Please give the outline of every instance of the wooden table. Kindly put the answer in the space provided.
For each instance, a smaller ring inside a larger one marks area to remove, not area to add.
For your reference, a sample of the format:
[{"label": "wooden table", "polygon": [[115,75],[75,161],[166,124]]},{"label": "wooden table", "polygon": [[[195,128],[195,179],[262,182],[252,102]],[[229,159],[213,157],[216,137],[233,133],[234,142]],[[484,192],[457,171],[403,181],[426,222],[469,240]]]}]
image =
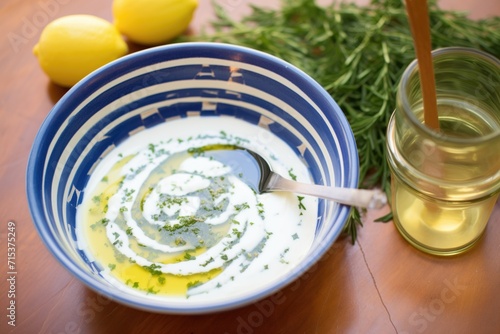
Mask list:
[{"label": "wooden table", "polygon": [[[373,223],[373,219],[387,212],[388,208],[367,214],[357,242],[353,246],[347,238],[339,239],[317,265],[297,281],[273,296],[249,306],[220,313],[196,316],[161,315],[136,310],[113,302],[93,292],[63,269],[44,246],[32,223],[25,194],[25,170],[29,151],[39,126],[51,108],[66,91],[48,82],[31,51],[47,21],[67,14],[88,13],[111,19],[111,1],[84,0],[2,0],[0,6],[1,38],[0,51],[0,110],[1,114],[0,129],[0,283],[0,333],[156,333],[458,333],[500,333],[500,203],[496,206],[484,236],[472,250],[460,256],[449,258],[438,258],[417,251],[400,237],[392,223],[382,224]],[[500,2],[496,0],[464,0],[460,2],[449,0],[440,2],[443,8],[466,10],[475,18],[500,14]],[[218,0],[237,17],[248,13],[248,3],[278,7],[279,0]],[[9,282],[8,267],[7,234],[10,221],[15,223],[15,254],[16,274]],[[210,1],[202,1],[191,27],[194,33],[214,17]],[[15,327],[8,325],[10,301],[15,301]],[[9,297],[9,289],[16,294]]]}]

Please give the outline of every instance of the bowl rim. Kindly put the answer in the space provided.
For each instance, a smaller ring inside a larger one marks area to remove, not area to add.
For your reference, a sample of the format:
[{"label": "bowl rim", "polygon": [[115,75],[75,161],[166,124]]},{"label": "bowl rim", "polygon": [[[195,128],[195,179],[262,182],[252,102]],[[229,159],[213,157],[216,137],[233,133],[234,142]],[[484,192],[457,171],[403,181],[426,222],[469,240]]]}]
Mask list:
[{"label": "bowl rim", "polygon": [[[350,164],[350,177],[346,179],[348,186],[354,188],[358,186],[359,172],[359,158],[355,139],[351,128],[343,112],[331,95],[315,80],[299,68],[273,55],[248,47],[231,44],[212,42],[184,42],[157,46],[129,54],[109,63],[94,71],[68,90],[64,95],[52,108],[41,125],[34,140],[28,159],[26,170],[26,190],[30,214],[36,229],[46,247],[64,268],[93,291],[109,299],[134,308],[158,313],[179,314],[202,314],[222,311],[244,306],[258,301],[282,289],[297,279],[319,261],[337,239],[349,217],[351,207],[339,204],[338,207],[341,211],[337,219],[342,221],[333,227],[317,245],[312,247],[308,256],[280,280],[267,285],[256,293],[244,294],[241,298],[229,301],[224,299],[215,301],[205,301],[190,305],[169,305],[172,303],[153,303],[149,300],[134,297],[134,295],[125,294],[118,288],[112,289],[107,285],[95,279],[75,263],[73,258],[65,252],[60,242],[51,232],[46,222],[45,208],[38,198],[43,188],[35,183],[35,175],[43,166],[36,165],[39,160],[46,161],[39,153],[45,134],[65,107],[80,94],[90,95],[84,91],[89,86],[96,83],[100,87],[105,84],[106,76],[117,69],[116,79],[123,76],[122,66],[133,62],[137,59],[145,58],[163,53],[176,52],[193,48],[204,48],[214,51],[221,50],[240,53],[266,61],[274,66],[284,68],[293,75],[301,79],[300,84],[306,85],[332,106],[340,123],[340,127],[344,132],[344,138],[346,142],[346,159]],[[143,64],[137,68],[148,66]]]}]

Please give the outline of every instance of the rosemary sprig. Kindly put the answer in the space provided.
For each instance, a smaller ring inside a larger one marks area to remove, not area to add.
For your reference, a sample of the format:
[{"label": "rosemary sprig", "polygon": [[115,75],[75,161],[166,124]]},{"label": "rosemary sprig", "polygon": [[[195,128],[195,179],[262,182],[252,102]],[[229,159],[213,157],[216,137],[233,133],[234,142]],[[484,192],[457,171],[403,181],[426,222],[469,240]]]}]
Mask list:
[{"label": "rosemary sprig", "polygon": [[[399,0],[372,0],[369,6],[363,7],[347,3],[341,3],[327,7],[318,6],[314,0],[284,0],[279,11],[253,6],[251,14],[238,21],[232,18],[215,2],[216,21],[211,23],[215,32],[194,36],[190,39],[215,41],[242,45],[261,50],[279,57],[302,69],[316,80],[332,95],[344,112],[351,126],[358,146],[360,165],[360,187],[381,186],[384,191],[390,192],[389,168],[386,162],[386,125],[394,109],[398,81],[407,65],[415,58],[414,50],[403,1]],[[435,1],[429,1],[429,9],[433,47],[462,46],[477,48],[499,57],[500,53],[500,17],[476,21],[468,19],[464,13],[440,10]],[[362,225],[360,212],[354,209],[345,228],[354,243],[357,233],[357,228]],[[382,221],[391,220],[389,215],[378,220]]]}]

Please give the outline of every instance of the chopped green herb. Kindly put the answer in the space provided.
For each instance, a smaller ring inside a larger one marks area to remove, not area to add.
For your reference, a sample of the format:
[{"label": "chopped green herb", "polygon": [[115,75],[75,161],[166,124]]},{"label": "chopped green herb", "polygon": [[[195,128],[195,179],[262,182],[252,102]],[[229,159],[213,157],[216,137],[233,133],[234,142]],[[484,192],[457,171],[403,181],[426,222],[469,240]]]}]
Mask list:
[{"label": "chopped green herb", "polygon": [[245,209],[249,209],[250,208],[249,204],[245,202],[246,203],[235,205],[234,207],[236,211],[241,211]]},{"label": "chopped green herb", "polygon": [[177,237],[174,242],[175,242],[175,245],[178,246],[182,246],[187,244],[186,240],[185,240],[181,237]]},{"label": "chopped green herb", "polygon": [[150,294],[157,294],[159,291],[160,290],[156,291],[155,291],[153,287],[149,287],[147,290],[147,293]]},{"label": "chopped green herb", "polygon": [[98,223],[103,224],[101,225],[107,226],[107,224],[108,224],[110,220],[107,218],[103,218],[96,223]]},{"label": "chopped green herb", "polygon": [[187,283],[187,287],[188,289],[198,286],[202,284],[203,283],[198,280],[195,281]]},{"label": "chopped green herb", "polygon": [[101,199],[102,194],[100,195],[96,196],[95,195],[92,199],[93,202],[98,205],[99,203],[100,205]]},{"label": "chopped green herb", "polygon": [[124,195],[122,198],[122,203],[128,202],[132,201],[132,196],[135,191],[135,189],[124,189],[125,194]]},{"label": "chopped green herb", "polygon": [[300,210],[306,210],[306,208],[303,203],[304,202],[302,202],[305,197],[303,196],[297,196],[299,202],[298,206]]},{"label": "chopped green herb", "polygon": [[[188,227],[197,223],[200,222],[204,221],[204,219],[200,217],[194,216],[180,216],[178,217],[179,223],[174,225],[165,224],[162,228],[167,231],[172,232],[174,232],[182,228]],[[153,217],[156,221],[158,217]],[[156,216],[158,215],[153,215]]]},{"label": "chopped green herb", "polygon": [[118,240],[118,239],[112,243],[114,244],[112,245],[120,247],[123,246],[123,242],[122,240]]},{"label": "chopped green herb", "polygon": [[265,214],[264,205],[262,202],[258,202],[260,203],[257,203],[257,207],[258,213],[261,218],[264,218],[264,212]]},{"label": "chopped green herb", "polygon": [[161,266],[153,263],[149,266],[143,266],[143,268],[154,276],[159,275],[160,275],[163,273],[159,270],[158,270]]},{"label": "chopped green herb", "polygon": [[232,234],[236,236],[237,238],[241,238],[242,232],[235,228],[232,229]]},{"label": "chopped green herb", "polygon": [[210,263],[214,262],[214,260],[212,256],[211,258],[204,263],[205,264],[201,264],[201,266],[205,267]]}]

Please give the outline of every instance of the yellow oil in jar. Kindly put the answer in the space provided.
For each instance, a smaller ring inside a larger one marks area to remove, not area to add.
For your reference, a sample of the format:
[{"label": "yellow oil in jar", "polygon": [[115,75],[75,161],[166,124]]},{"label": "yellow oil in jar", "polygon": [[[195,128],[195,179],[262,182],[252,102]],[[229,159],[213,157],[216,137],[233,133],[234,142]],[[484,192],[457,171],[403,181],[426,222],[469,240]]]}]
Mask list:
[{"label": "yellow oil in jar", "polygon": [[[400,148],[408,158],[406,162],[421,175],[417,178],[411,170],[402,169],[395,171],[392,165],[392,202],[394,217],[394,223],[405,239],[419,249],[429,253],[441,255],[451,255],[463,252],[475,244],[484,231],[491,213],[499,195],[498,191],[486,194],[481,177],[491,174],[496,165],[494,148],[476,146],[474,139],[500,131],[500,125],[496,120],[489,118],[477,109],[464,108],[461,104],[439,105],[440,125],[440,137],[431,146],[427,140],[415,140],[415,135],[401,136]],[[455,147],[446,142],[447,147],[441,147],[439,139],[448,140],[459,139]],[[484,163],[478,163],[478,158],[483,158]],[[491,159],[486,159],[487,154],[491,154]],[[422,111],[416,111],[416,116],[420,115]]]},{"label": "yellow oil in jar", "polygon": [[395,225],[409,242],[418,248],[427,252],[443,255],[451,255],[463,252],[469,248],[479,239],[485,228],[490,214],[496,202],[498,195],[476,203],[467,202],[463,203],[457,202],[439,201],[423,197],[421,194],[398,181],[394,181],[392,193],[398,197],[392,200],[395,205],[392,211],[397,212],[394,218]]}]

